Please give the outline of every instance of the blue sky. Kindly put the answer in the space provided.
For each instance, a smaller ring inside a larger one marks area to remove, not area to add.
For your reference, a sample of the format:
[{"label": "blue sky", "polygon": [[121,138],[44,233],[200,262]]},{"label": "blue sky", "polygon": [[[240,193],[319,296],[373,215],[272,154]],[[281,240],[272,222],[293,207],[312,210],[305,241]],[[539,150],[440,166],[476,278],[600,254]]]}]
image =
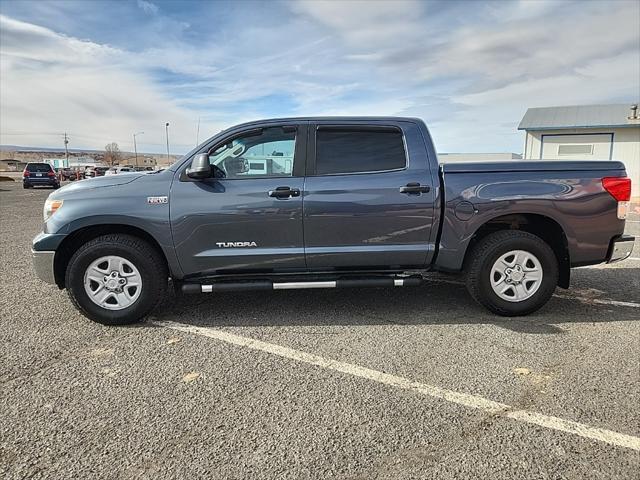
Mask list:
[{"label": "blue sky", "polygon": [[310,1],[232,2],[123,0],[119,1],[43,1],[3,0],[0,5],[0,144],[59,146],[62,132],[68,132],[73,148],[103,148],[107,142],[117,141],[123,150],[132,150],[132,133],[144,131],[138,138],[139,150],[163,152],[165,122],[170,122],[171,152],[183,153],[195,145],[197,124],[200,118],[200,140],[238,122],[266,117],[312,115],[415,115],[427,120],[440,152],[522,152],[523,135],[515,129],[527,107],[600,103],[630,103],[640,98],[640,1],[577,2],[536,0],[483,2],[475,1]]}]

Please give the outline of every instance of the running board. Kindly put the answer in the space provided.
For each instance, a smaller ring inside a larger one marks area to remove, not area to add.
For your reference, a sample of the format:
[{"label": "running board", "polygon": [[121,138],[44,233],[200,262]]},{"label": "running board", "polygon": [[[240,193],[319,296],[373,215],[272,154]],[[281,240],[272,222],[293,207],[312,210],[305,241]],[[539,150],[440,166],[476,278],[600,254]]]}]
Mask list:
[{"label": "running board", "polygon": [[269,290],[300,289],[329,288],[374,287],[390,287],[417,286],[422,283],[422,278],[418,277],[408,277],[404,278],[376,278],[354,279],[342,279],[331,281],[308,281],[286,282],[275,282],[267,280],[262,280],[238,282],[218,282],[211,284],[189,283],[184,283],[181,288],[183,293],[204,293],[234,291]]}]

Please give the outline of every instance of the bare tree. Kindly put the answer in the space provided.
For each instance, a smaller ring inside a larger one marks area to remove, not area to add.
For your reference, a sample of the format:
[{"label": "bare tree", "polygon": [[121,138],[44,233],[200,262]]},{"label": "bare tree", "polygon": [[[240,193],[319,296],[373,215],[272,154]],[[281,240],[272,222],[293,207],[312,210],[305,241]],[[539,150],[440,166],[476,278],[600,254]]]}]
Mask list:
[{"label": "bare tree", "polygon": [[118,144],[114,142],[106,145],[105,148],[105,153],[104,158],[105,162],[111,166],[118,164],[121,158],[121,153]]}]

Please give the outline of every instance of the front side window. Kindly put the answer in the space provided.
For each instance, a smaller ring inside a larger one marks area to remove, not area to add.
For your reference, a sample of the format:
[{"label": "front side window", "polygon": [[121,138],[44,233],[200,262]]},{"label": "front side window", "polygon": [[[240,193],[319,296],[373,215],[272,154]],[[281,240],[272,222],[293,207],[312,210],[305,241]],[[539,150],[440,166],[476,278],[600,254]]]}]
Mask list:
[{"label": "front side window", "polygon": [[216,176],[227,178],[285,177],[293,176],[293,172],[296,131],[286,131],[281,127],[274,127],[261,130],[235,139],[209,153],[209,161],[216,169]]},{"label": "front side window", "polygon": [[402,133],[398,130],[386,130],[330,129],[321,129],[317,130],[316,145],[316,173],[319,175],[349,173],[359,173],[403,169],[406,165],[406,158]]}]

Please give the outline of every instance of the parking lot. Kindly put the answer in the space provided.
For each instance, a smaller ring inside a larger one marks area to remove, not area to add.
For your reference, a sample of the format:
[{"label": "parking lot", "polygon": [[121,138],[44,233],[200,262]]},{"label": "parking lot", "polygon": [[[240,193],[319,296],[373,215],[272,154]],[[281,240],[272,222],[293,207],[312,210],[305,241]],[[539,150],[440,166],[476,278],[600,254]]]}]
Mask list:
[{"label": "parking lot", "polygon": [[[72,306],[65,292],[40,282],[31,271],[30,239],[41,230],[43,203],[50,190],[23,190],[19,181],[0,183],[2,294],[0,298],[0,478],[251,478],[448,479],[471,478],[640,479],[640,242],[631,258],[618,264],[572,270],[572,289],[558,291],[546,307],[527,318],[511,319],[493,316],[473,302],[458,278],[438,277],[419,288],[247,292],[170,298],[144,323],[129,327],[103,327],[82,317]],[[627,231],[640,237],[640,216],[633,214]]]}]

